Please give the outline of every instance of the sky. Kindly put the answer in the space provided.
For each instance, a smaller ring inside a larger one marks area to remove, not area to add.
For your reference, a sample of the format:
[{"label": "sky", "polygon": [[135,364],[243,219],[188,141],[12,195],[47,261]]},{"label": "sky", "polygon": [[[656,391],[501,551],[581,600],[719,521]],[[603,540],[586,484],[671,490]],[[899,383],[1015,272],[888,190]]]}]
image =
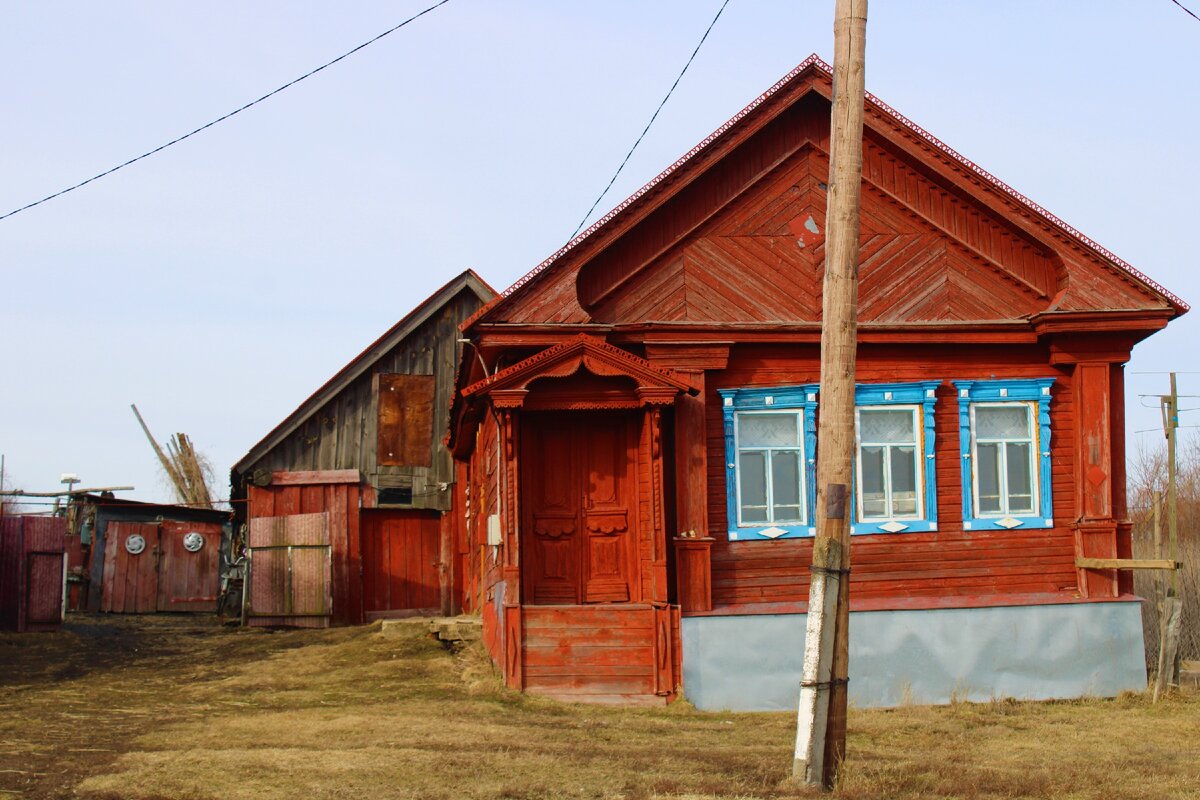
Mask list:
[{"label": "sky", "polygon": [[[563,245],[604,187],[720,8],[722,0],[599,0],[588,2],[454,0],[269,100],[156,155],[69,194],[0,221],[0,442],[9,486],[56,492],[62,472],[76,472],[85,486],[133,485],[132,499],[167,501],[172,496],[129,406],[135,402],[160,441],[182,430],[212,462],[225,497],[229,467],[329,377],[437,287],[469,266],[502,290]],[[1200,301],[1195,251],[1200,173],[1200,23],[1169,0],[981,3],[879,0],[868,9],[866,89],[964,155],[1191,303]],[[432,3],[283,0],[170,2],[0,0],[0,215],[79,182],[217,118],[370,39]],[[619,203],[814,52],[832,63],[833,0],[731,0],[648,135],[591,219]],[[1200,395],[1199,310],[1135,347],[1127,378],[1131,451],[1162,442],[1156,399],[1176,369],[1181,393]],[[1183,425],[1200,425],[1199,410],[1182,414]]]}]

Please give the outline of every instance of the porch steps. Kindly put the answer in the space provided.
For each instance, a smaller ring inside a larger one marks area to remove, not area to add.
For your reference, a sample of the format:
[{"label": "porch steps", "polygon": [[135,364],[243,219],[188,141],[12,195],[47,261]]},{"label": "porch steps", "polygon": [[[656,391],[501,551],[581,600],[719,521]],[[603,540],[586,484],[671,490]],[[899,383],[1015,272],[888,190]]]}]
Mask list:
[{"label": "porch steps", "polygon": [[482,624],[479,617],[469,616],[445,617],[430,617],[426,616],[383,620],[381,624],[381,632],[386,635],[403,631],[409,631],[414,626],[426,629],[430,634],[444,643],[457,644],[479,641],[482,636]]},{"label": "porch steps", "polygon": [[667,697],[655,693],[655,637],[653,608],[641,605],[525,606],[522,613],[524,626],[524,682],[526,692],[566,702],[643,706],[665,705]]}]

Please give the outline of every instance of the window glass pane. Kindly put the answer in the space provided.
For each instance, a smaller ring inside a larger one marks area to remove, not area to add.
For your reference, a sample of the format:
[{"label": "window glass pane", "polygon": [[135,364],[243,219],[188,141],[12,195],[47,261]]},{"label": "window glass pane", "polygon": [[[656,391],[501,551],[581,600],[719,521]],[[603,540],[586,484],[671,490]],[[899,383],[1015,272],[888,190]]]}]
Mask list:
[{"label": "window glass pane", "polygon": [[860,451],[861,469],[861,485],[862,509],[864,518],[881,517],[886,515],[886,500],[884,490],[884,448],[876,446],[863,446]]},{"label": "window glass pane", "polygon": [[800,521],[801,501],[799,451],[779,451],[772,453],[772,487],[775,521]]},{"label": "window glass pane", "polygon": [[1029,407],[1021,405],[992,407],[984,406],[975,408],[976,437],[983,439],[1003,438],[1008,439],[1029,439]]},{"label": "window glass pane", "polygon": [[1024,512],[1032,512],[1032,477],[1030,467],[1030,443],[1007,443],[1006,468],[1008,485],[1009,503],[1009,513]]},{"label": "window glass pane", "polygon": [[890,451],[892,505],[893,515],[915,515],[917,511],[916,452],[914,447],[892,447]]},{"label": "window glass pane", "polygon": [[995,513],[1001,511],[999,479],[999,446],[995,444],[981,444],[977,445],[975,464],[979,490],[978,505],[979,513]]},{"label": "window glass pane", "polygon": [[739,455],[739,474],[741,494],[740,499],[742,522],[767,522],[766,477],[766,455],[760,452],[744,452]]},{"label": "window glass pane", "polygon": [[859,412],[860,435],[861,441],[873,443],[911,443],[915,441],[914,422],[914,414],[908,410],[863,410]]},{"label": "window glass pane", "polygon": [[798,447],[798,416],[795,412],[785,414],[742,414],[738,416],[739,447]]}]

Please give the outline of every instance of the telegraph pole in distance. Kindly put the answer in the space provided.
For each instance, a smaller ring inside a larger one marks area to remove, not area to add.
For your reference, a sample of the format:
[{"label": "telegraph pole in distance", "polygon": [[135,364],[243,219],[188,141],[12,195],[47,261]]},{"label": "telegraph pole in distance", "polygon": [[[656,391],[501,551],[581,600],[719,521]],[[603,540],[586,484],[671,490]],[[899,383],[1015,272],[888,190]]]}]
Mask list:
[{"label": "telegraph pole in distance", "polygon": [[818,439],[816,524],[793,772],[793,778],[832,789],[845,752],[847,695],[850,538],[850,511],[855,429],[855,381],[857,330],[857,282],[865,79],[865,36],[867,0],[836,0],[834,30],[835,37],[822,320],[820,395],[821,409]]},{"label": "telegraph pole in distance", "polygon": [[[1182,600],[1179,595],[1178,568],[1170,570],[1168,589],[1159,607],[1160,621],[1160,642],[1158,668],[1152,699],[1155,703],[1170,685],[1179,685],[1180,654],[1178,646],[1182,623]],[[1167,513],[1169,557],[1174,564],[1179,564],[1177,504],[1177,453],[1178,401],[1176,373],[1172,372],[1170,376],[1170,394],[1161,397],[1164,431],[1167,441],[1167,465],[1168,475],[1167,498]]]}]

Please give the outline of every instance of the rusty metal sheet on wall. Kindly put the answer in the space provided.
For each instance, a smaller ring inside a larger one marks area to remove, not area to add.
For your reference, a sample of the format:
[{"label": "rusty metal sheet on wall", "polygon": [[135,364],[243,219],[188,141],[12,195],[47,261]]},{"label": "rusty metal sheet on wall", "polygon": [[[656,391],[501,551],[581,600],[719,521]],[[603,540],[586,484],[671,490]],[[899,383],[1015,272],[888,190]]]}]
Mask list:
[{"label": "rusty metal sheet on wall", "polygon": [[257,626],[287,625],[301,627],[328,627],[332,611],[331,584],[331,550],[328,514],[323,512],[251,519],[248,546],[250,557],[248,623]]}]

